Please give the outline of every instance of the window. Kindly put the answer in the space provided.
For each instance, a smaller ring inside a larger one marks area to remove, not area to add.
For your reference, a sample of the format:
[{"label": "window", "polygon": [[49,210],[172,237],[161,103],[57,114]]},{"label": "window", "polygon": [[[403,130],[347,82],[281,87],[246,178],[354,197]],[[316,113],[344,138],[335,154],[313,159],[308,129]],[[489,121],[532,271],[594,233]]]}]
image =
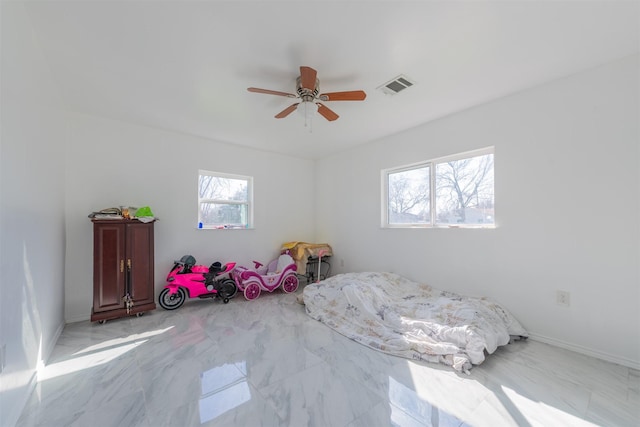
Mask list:
[{"label": "window", "polygon": [[430,203],[430,172],[431,168],[429,164],[427,164],[403,170],[396,170],[388,174],[388,215],[389,223],[394,224],[430,224],[431,220]]},{"label": "window", "polygon": [[494,207],[494,148],[484,149],[398,168],[382,170],[383,188],[383,227],[427,227],[431,226],[490,227],[495,226]]},{"label": "window", "polygon": [[200,228],[213,228],[217,229],[228,228],[252,228],[253,200],[252,185],[253,181],[252,177],[205,171],[200,170],[198,184],[198,223]]}]

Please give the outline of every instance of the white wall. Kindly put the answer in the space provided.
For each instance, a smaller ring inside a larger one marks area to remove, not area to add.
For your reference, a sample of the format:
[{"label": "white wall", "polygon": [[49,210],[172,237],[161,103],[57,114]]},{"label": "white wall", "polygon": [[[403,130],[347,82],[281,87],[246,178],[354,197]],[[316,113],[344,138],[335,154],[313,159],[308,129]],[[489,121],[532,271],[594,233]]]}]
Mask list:
[{"label": "white wall", "polygon": [[[318,215],[317,240],[331,242],[334,250],[334,271],[391,270],[432,285],[466,294],[491,296],[511,310],[535,338],[631,366],[640,367],[640,236],[638,218],[640,193],[639,164],[639,77],[638,55],[507,97],[317,162]],[[495,146],[496,229],[384,229],[380,228],[380,170],[492,145]],[[556,304],[556,289],[571,292],[571,306],[567,308]]]},{"label": "white wall", "polygon": [[[282,243],[293,240],[313,241],[315,234],[314,186],[315,162],[230,145],[181,134],[74,113],[71,117],[71,134],[67,163],[66,225],[67,229],[66,307],[65,316],[68,322],[89,319],[92,301],[92,225],[87,215],[93,211],[115,206],[149,206],[159,219],[155,226],[155,269],[156,295],[160,292],[169,269],[182,255],[191,254],[201,263],[207,265],[216,260],[223,262],[234,261],[252,267],[252,260],[269,261],[277,256]],[[254,230],[197,230],[197,182],[199,169],[254,176]]]},{"label": "white wall", "polygon": [[1,205],[0,212],[0,294],[0,346],[6,345],[6,365],[0,376],[0,426],[11,426],[16,422],[34,384],[37,365],[49,355],[63,327],[65,226],[64,219],[64,151],[66,136],[66,120],[59,103],[55,85],[50,79],[46,64],[35,41],[22,2],[0,2],[2,55],[0,89],[1,93],[0,172]]}]

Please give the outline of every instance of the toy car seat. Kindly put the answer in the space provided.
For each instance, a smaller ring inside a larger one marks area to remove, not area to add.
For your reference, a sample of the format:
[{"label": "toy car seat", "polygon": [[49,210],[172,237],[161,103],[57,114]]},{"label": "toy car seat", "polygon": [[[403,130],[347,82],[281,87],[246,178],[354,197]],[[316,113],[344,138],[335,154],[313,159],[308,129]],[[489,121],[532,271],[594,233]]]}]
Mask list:
[{"label": "toy car seat", "polygon": [[277,260],[272,261],[269,265],[268,274],[278,274],[282,272],[288,266],[294,263],[293,259],[290,255],[286,254],[281,254]]}]

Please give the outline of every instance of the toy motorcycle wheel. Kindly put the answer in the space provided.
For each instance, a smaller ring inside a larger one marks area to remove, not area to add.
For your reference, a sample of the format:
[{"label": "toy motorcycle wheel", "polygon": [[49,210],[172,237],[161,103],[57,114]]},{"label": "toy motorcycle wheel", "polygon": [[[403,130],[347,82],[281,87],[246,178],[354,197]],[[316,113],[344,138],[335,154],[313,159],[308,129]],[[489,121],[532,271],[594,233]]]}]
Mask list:
[{"label": "toy motorcycle wheel", "polygon": [[161,292],[158,299],[159,305],[163,308],[167,310],[174,310],[182,306],[186,299],[186,293],[183,288],[179,288],[175,294],[171,295],[169,289],[165,288]]},{"label": "toy motorcycle wheel", "polygon": [[229,302],[230,299],[234,297],[237,293],[238,289],[236,284],[234,280],[228,278],[223,280],[219,292],[220,296],[223,297],[223,301],[225,304]]},{"label": "toy motorcycle wheel", "polygon": [[291,293],[296,291],[298,287],[299,281],[297,277],[295,275],[291,274],[286,277],[283,281],[282,286],[283,290],[287,293]]},{"label": "toy motorcycle wheel", "polygon": [[251,283],[250,283],[246,286],[244,291],[244,295],[247,300],[251,300],[255,299],[259,296],[261,291],[260,287],[257,283],[253,282]]}]

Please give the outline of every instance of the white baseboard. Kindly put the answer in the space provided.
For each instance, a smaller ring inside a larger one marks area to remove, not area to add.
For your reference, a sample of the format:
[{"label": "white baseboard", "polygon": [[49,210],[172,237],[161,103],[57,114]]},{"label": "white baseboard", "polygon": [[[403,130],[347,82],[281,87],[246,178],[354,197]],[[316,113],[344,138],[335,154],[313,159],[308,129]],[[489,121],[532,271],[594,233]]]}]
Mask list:
[{"label": "white baseboard", "polygon": [[75,323],[84,321],[88,321],[90,320],[90,316],[86,315],[77,315],[75,316],[67,317],[65,320],[66,323]]},{"label": "white baseboard", "polygon": [[637,361],[614,355],[607,353],[591,349],[571,343],[569,343],[552,338],[532,333],[529,334],[529,339],[541,342],[589,356],[638,370],[640,370],[640,361]]},{"label": "white baseboard", "polygon": [[48,362],[51,355],[62,333],[66,323],[62,321],[59,325],[52,338],[47,349],[47,354],[43,355],[42,359],[45,363]]}]

